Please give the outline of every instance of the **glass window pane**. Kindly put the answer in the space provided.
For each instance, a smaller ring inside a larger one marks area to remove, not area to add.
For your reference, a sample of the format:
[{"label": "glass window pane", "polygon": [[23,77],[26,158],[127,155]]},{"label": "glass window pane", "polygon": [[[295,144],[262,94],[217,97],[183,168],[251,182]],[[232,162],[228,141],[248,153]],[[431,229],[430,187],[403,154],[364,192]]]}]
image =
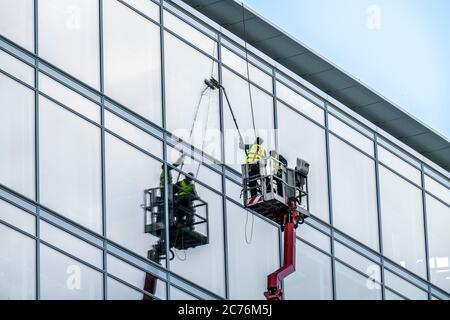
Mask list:
[{"label": "glass window pane", "polygon": [[[110,300],[144,300],[144,294],[132,288],[127,286],[120,282],[108,276],[107,281],[107,292],[108,290],[107,299]],[[152,300],[153,298],[145,294],[145,299]]]},{"label": "glass window pane", "polygon": [[418,288],[412,284],[403,279],[391,272],[385,269],[384,275],[385,277],[385,284],[396,291],[409,299],[416,300],[428,300],[428,296],[426,292]]},{"label": "glass window pane", "polygon": [[38,0],[39,8],[39,53],[41,57],[47,60],[76,78],[97,89],[99,88],[100,75],[99,74],[100,67],[99,48],[99,23],[98,2],[89,0]]},{"label": "glass window pane", "polygon": [[94,126],[45,98],[40,97],[40,169],[41,179],[40,184],[41,200],[44,205],[80,224],[98,233],[102,231],[101,198],[101,168],[100,145],[100,129]]},{"label": "glass window pane", "polygon": [[134,144],[139,147],[151,153],[160,158],[162,158],[162,142],[144,131],[119,117],[109,111],[105,110],[105,124],[106,128],[110,130]]},{"label": "glass window pane", "polygon": [[40,281],[41,299],[46,300],[98,300],[102,299],[103,283],[101,273],[73,259],[68,257],[49,247],[42,245],[40,247]]},{"label": "glass window pane", "polygon": [[165,36],[165,56],[166,92],[167,120],[167,128],[176,136],[217,159],[221,159],[221,138],[220,125],[219,94],[218,90],[205,89],[204,79],[217,78],[217,64],[212,60],[181,41],[166,31]]},{"label": "glass window pane", "polygon": [[[223,63],[234,70],[238,72],[246,78],[247,78],[247,65],[245,59],[232,52],[232,51],[222,46],[221,57]],[[272,93],[273,90],[272,77],[267,74],[256,67],[253,64],[249,63],[249,72],[251,81],[257,84],[269,92]]]},{"label": "glass window pane", "polygon": [[0,123],[0,146],[2,151],[0,154],[0,183],[32,199],[35,197],[35,166],[34,113],[34,92],[5,76],[0,73],[0,108],[1,112]]},{"label": "glass window pane", "polygon": [[187,23],[182,20],[178,18],[174,15],[164,10],[164,26],[173,31],[177,34],[184,38],[202,50],[206,53],[212,56],[217,57],[217,46],[216,42],[193,27]]},{"label": "glass window pane", "polygon": [[170,299],[173,300],[198,300],[198,299],[175,287],[171,286],[170,289]]},{"label": "glass window pane", "polygon": [[379,167],[380,181],[380,190],[381,214],[383,237],[383,247],[385,256],[391,259],[402,266],[424,278],[426,277],[425,253],[425,247],[421,190],[406,181],[382,166]]},{"label": "glass window pane", "polygon": [[373,141],[363,135],[345,123],[330,114],[328,118],[328,123],[329,129],[333,131],[336,134],[340,136],[365,152],[370,155],[374,156],[374,145]]},{"label": "glass window pane", "polygon": [[124,2],[135,8],[137,10],[156,21],[159,22],[159,14],[160,10],[159,6],[151,1],[147,0],[121,0]]},{"label": "glass window pane", "polygon": [[331,246],[329,237],[316,229],[306,224],[302,224],[299,228],[298,227],[297,234],[300,238],[305,240],[319,248],[327,252],[330,252],[330,246]]},{"label": "glass window pane", "polygon": [[372,278],[364,276],[358,273],[338,262],[336,262],[336,266],[335,270],[336,274],[336,298],[339,300],[381,300],[381,287],[378,283],[374,282]]},{"label": "glass window pane", "polygon": [[226,179],[226,195],[230,198],[237,202],[241,203],[242,201],[241,195],[242,187],[235,183],[230,180]]},{"label": "glass window pane", "polygon": [[161,78],[160,55],[160,42],[159,29],[156,25],[122,4],[115,1],[104,1],[104,45],[105,93],[131,110],[152,121],[157,124],[161,124],[162,120],[161,101]]},{"label": "glass window pane", "polygon": [[24,300],[35,299],[35,277],[36,273],[35,268],[36,263],[35,248],[35,241],[7,227],[0,223],[0,300]]},{"label": "glass window pane", "polygon": [[103,254],[101,250],[92,246],[86,242],[81,240],[74,236],[42,220],[40,222],[40,236],[42,240],[47,242],[65,251],[70,254],[79,258],[85,261],[98,268],[102,268],[103,260]]},{"label": "glass window pane", "polygon": [[[172,249],[175,253],[175,259],[170,262],[171,270],[185,278],[223,297],[225,296],[225,272],[223,221],[222,197],[199,184],[195,184],[195,188],[200,199],[208,204],[208,215],[209,243],[185,250]],[[178,229],[172,239],[176,245],[182,245],[185,240],[180,233]],[[197,224],[194,231],[206,236],[208,232],[206,224]],[[195,213],[203,218],[206,215],[202,208],[198,207]],[[205,261],[208,261],[208,266],[205,270]],[[199,222],[199,217],[195,217],[195,222]],[[186,178],[182,175],[181,179]],[[194,205],[198,204],[194,202]]]},{"label": "glass window pane", "polygon": [[144,257],[147,257],[147,253],[159,239],[150,233],[145,233],[144,209],[140,206],[144,204],[144,191],[151,188],[159,187],[162,164],[122,141],[108,134],[107,133],[105,141],[106,163],[106,188],[107,228],[107,237],[112,240]]},{"label": "glass window pane", "polygon": [[355,149],[334,136],[330,134],[330,155],[333,209],[333,220],[334,226],[366,245],[377,251],[379,250],[377,205],[376,196],[375,167],[374,161]]},{"label": "glass window pane", "polygon": [[403,175],[405,177],[418,185],[421,185],[421,172],[416,168],[384,148],[378,145],[378,159],[384,164],[388,166],[392,169]]},{"label": "glass window pane", "polygon": [[277,93],[277,98],[281,99],[281,100],[302,113],[321,124],[324,124],[324,111],[319,107],[291,89],[283,84],[277,81],[276,85]]},{"label": "glass window pane", "polygon": [[428,238],[431,278],[431,282],[434,284],[450,293],[450,231],[450,207],[447,206],[430,196],[426,196],[427,214]]},{"label": "glass window pane", "polygon": [[375,279],[379,282],[381,282],[381,270],[379,265],[366,258],[347,247],[343,245],[336,241],[334,243],[335,254],[336,258],[337,258],[348,264],[352,266],[373,279]]},{"label": "glass window pane", "polygon": [[54,80],[42,73],[39,73],[39,87],[40,91],[44,93],[68,107],[95,122],[100,123],[100,108],[98,105],[77,93],[71,90],[62,84]]},{"label": "glass window pane", "polygon": [[385,300],[405,300],[404,298],[397,294],[387,289],[385,289]]},{"label": "glass window pane", "polygon": [[[152,277],[152,274],[148,273],[137,268],[111,255],[107,255],[107,263],[108,273],[120,279],[137,288],[141,288],[142,290],[146,290],[146,283],[147,277]],[[156,286],[155,291],[150,293],[161,299],[165,299],[166,295],[166,283],[163,281],[154,277],[153,276],[153,280],[156,281]],[[141,298],[142,300],[142,293]],[[108,296],[109,299],[109,293]]]},{"label": "glass window pane", "polygon": [[448,204],[450,204],[450,189],[439,183],[435,180],[427,176],[425,176],[425,186],[426,190],[442,200]]},{"label": "glass window pane", "polygon": [[290,167],[295,167],[297,158],[302,158],[310,163],[310,168],[308,180],[310,212],[316,217],[326,222],[329,221],[328,192],[328,185],[326,156],[325,137],[325,131],[297,113],[279,102],[278,107],[278,121],[280,125],[278,130],[279,138],[279,153],[287,159]]},{"label": "glass window pane", "polygon": [[34,52],[34,1],[26,0],[2,0],[0,3],[0,34],[15,42],[29,51]]},{"label": "glass window pane", "polygon": [[11,204],[8,203],[0,199],[0,219],[32,235],[36,234],[35,233],[35,216],[24,211]]},{"label": "glass window pane", "polygon": [[285,299],[291,300],[332,300],[332,294],[331,263],[331,258],[302,242],[297,240],[296,270],[294,274],[290,275],[284,282],[285,288]]},{"label": "glass window pane", "polygon": [[[252,144],[255,140],[255,134],[253,128],[251,107],[247,82],[230,71],[223,69],[223,83],[226,90],[239,127],[246,143]],[[267,94],[253,86],[251,86],[256,129],[257,135],[264,139],[264,146],[267,153],[275,147],[274,116],[273,98]],[[245,154],[244,150],[239,149],[239,137],[229,109],[224,98],[224,117],[225,139],[225,163],[240,172],[241,170],[241,164],[245,162]]]},{"label": "glass window pane", "polygon": [[34,86],[34,68],[22,62],[11,55],[0,49],[0,69],[1,69],[21,80],[31,86]]},{"label": "glass window pane", "polygon": [[[265,299],[263,294],[267,289],[267,275],[279,268],[279,248],[278,229],[272,225],[251,214],[251,213],[228,201],[227,204],[227,216],[229,279],[230,298],[234,300],[245,299]],[[248,221],[246,218],[248,213]]]}]

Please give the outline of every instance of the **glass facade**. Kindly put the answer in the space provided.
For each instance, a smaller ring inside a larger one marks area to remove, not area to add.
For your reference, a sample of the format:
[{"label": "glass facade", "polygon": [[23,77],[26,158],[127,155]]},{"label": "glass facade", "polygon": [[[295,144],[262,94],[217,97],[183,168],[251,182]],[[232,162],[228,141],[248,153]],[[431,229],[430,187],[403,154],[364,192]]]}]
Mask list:
[{"label": "glass facade", "polygon": [[[267,150],[277,149],[293,168],[298,157],[311,163],[309,181],[311,219],[297,229],[297,271],[284,281],[284,299],[450,299],[450,208],[449,173],[370,126],[359,122],[350,109],[319,97],[317,93],[304,88],[294,76],[257,52],[250,53],[249,84],[243,48],[233,41],[233,35],[217,31],[200,16],[188,14],[173,3],[145,0],[58,0],[12,1],[0,1],[0,222],[0,299],[263,299],[267,276],[281,265],[282,255],[282,232],[272,221],[242,208],[240,165],[245,159],[225,97],[217,90],[201,95],[206,78],[214,77],[224,84],[245,140],[250,143],[254,136],[249,91],[254,105],[256,134],[263,136]],[[166,227],[171,216],[170,181],[184,180],[192,171],[197,195],[208,207],[196,207],[197,221],[208,220],[194,229],[209,240],[186,251],[179,243],[179,236]],[[160,234],[146,229],[145,195],[149,189],[160,189]],[[183,150],[185,164],[176,163]],[[150,254],[158,247],[157,259]]]}]

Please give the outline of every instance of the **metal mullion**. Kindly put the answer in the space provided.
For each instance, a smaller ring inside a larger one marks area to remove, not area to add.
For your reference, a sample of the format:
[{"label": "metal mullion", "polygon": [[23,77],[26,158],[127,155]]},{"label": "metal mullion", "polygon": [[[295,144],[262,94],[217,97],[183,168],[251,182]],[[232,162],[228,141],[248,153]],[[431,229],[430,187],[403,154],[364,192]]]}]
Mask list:
[{"label": "metal mullion", "polygon": [[101,91],[100,100],[101,104],[100,108],[101,140],[101,164],[102,204],[102,236],[104,237],[102,249],[103,285],[103,299],[107,300],[108,296],[107,273],[107,239],[107,231],[106,224],[107,220],[106,213],[106,162],[105,133],[105,112],[104,89],[104,55],[103,38],[104,34],[103,25],[103,0],[98,0],[99,28],[99,48],[100,84],[100,93]]},{"label": "metal mullion", "polygon": [[14,81],[20,84],[33,91],[36,91],[36,89],[32,86],[28,84],[20,79],[2,69],[0,69],[0,74],[4,75],[5,77],[9,78]]},{"label": "metal mullion", "polygon": [[[223,239],[224,243],[223,247],[224,253],[224,261],[225,275],[224,279],[225,283],[225,298],[230,299],[229,272],[228,242],[228,227],[227,223],[228,219],[227,211],[226,186],[225,168],[222,164],[221,168],[222,192],[221,199],[222,197],[222,211],[223,233]],[[221,140],[221,159],[222,163],[225,163],[225,138],[224,115],[224,104],[222,92],[219,92],[219,124],[221,132],[220,138]],[[218,80],[221,84],[223,80],[222,59],[222,39],[220,34],[218,34],[218,40],[216,44],[218,52]]]},{"label": "metal mullion", "polygon": [[0,220],[0,225],[2,225],[15,231],[16,232],[20,233],[20,234],[25,236],[31,238],[31,239],[36,241],[37,239],[38,238],[34,235],[30,234],[27,232],[14,225],[7,222],[1,219]]},{"label": "metal mullion", "polygon": [[[24,208],[18,204],[7,198],[5,198],[2,196],[0,196],[0,200],[13,206],[18,209],[34,216],[36,216],[36,207],[34,212],[28,209]],[[0,187],[2,186],[1,184]]]},{"label": "metal mullion", "polygon": [[[8,55],[18,60],[24,64],[28,65],[27,66],[32,68],[35,69],[35,64],[32,63],[24,59],[23,57],[19,56],[12,52],[7,49],[7,48],[0,46],[0,51],[2,51],[6,53]],[[3,36],[1,34],[0,36],[0,40],[1,40]],[[15,43],[11,43],[15,45],[17,44]],[[34,61],[34,57],[29,59],[33,59]],[[28,54],[23,53],[26,55]]]},{"label": "metal mullion", "polygon": [[428,228],[427,211],[425,185],[425,181],[424,166],[422,162],[421,167],[421,181],[422,187],[421,191],[422,197],[422,202],[423,226],[425,246],[425,258],[426,272],[428,284],[428,300],[431,300],[431,285],[430,287],[431,279],[430,260],[429,251]]},{"label": "metal mullion", "polygon": [[335,264],[336,256],[335,258],[334,237],[333,216],[332,193],[331,166],[330,140],[329,137],[330,134],[328,126],[328,103],[325,103],[325,118],[324,116],[325,124],[325,134],[326,154],[327,176],[328,193],[329,215],[330,222],[329,224],[331,233],[330,236],[330,245],[331,261],[332,283],[332,294],[333,300],[336,300],[336,269]]}]

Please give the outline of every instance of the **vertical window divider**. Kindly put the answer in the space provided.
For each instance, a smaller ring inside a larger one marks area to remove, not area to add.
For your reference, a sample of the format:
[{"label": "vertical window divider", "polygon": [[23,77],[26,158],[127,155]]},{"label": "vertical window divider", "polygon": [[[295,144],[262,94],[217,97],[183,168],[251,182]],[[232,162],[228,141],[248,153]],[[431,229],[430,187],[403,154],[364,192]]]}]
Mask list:
[{"label": "vertical window divider", "polygon": [[425,170],[423,162],[421,162],[421,186],[423,214],[424,229],[425,251],[425,260],[427,276],[428,298],[430,300],[432,300],[431,291],[431,284],[430,286],[431,280],[430,262],[429,251],[428,233],[427,210],[426,201],[425,178]]},{"label": "vertical window divider", "polygon": [[[219,95],[219,117],[221,136],[220,134],[221,144],[221,151],[222,171],[221,175],[222,183],[222,203],[223,225],[224,249],[225,277],[225,298],[228,299],[230,298],[229,287],[229,276],[228,255],[227,212],[226,188],[225,159],[225,128],[224,123],[223,100],[223,96],[220,90]],[[222,70],[222,38],[221,33],[218,33],[218,38],[216,43],[218,50],[218,80],[221,84],[223,79]]]},{"label": "vertical window divider", "polygon": [[36,56],[34,60],[35,62],[35,72],[34,76],[35,84],[35,155],[35,198],[37,204],[36,209],[36,222],[35,226],[36,236],[35,260],[36,268],[36,300],[40,300],[40,204],[40,193],[39,189],[40,183],[39,176],[40,178],[39,169],[39,50],[38,39],[39,41],[38,32],[38,0],[34,0],[34,52]]},{"label": "vertical window divider", "polygon": [[101,103],[100,114],[101,136],[101,171],[102,177],[101,176],[102,191],[102,234],[104,238],[103,243],[102,257],[103,261],[103,299],[107,300],[108,295],[107,282],[107,247],[106,208],[106,174],[105,135],[105,110],[104,87],[104,69],[103,46],[103,0],[98,0],[99,28],[99,44],[100,88],[101,95],[100,96]]},{"label": "vertical window divider", "polygon": [[378,229],[379,244],[380,258],[381,267],[380,265],[380,278],[381,276],[380,283],[381,281],[382,299],[385,300],[386,298],[385,286],[384,267],[383,241],[382,225],[381,210],[381,203],[380,184],[379,169],[378,146],[378,135],[376,132],[374,135],[374,145],[375,167],[376,194],[377,207]]},{"label": "vertical window divider", "polygon": [[[164,162],[163,167],[164,172],[167,173],[168,167],[167,163],[168,159],[167,154],[167,131],[165,130],[167,127],[166,103],[165,88],[165,66],[164,27],[164,4],[165,0],[161,0],[160,7],[160,26],[159,24],[160,32],[160,42],[161,84],[161,101],[162,113],[163,139],[163,158]],[[168,196],[168,183],[167,174],[164,174],[164,215],[165,227],[164,231],[166,259],[166,269],[170,270],[169,245],[170,240],[169,237],[169,212],[168,203],[169,205]],[[169,271],[166,284],[166,299],[170,300],[171,295],[170,290],[171,274]]]},{"label": "vertical window divider", "polygon": [[329,113],[328,108],[328,102],[325,102],[325,127],[326,159],[327,175],[328,193],[329,213],[330,225],[332,226],[330,230],[330,241],[331,245],[330,247],[331,261],[332,283],[332,295],[334,300],[338,299],[337,298],[336,293],[336,275],[335,266],[336,262],[335,259],[334,236],[333,212],[332,199],[331,169],[330,154],[330,145],[329,141],[330,141],[329,137],[330,135],[328,123],[328,117]]}]

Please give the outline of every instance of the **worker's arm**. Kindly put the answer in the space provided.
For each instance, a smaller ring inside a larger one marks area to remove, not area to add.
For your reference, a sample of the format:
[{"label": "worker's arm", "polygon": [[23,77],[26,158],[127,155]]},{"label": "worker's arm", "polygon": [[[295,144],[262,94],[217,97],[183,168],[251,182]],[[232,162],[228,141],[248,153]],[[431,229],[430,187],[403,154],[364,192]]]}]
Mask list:
[{"label": "worker's arm", "polygon": [[246,152],[250,149],[251,145],[247,144],[245,144],[242,138],[243,137],[240,137],[239,144],[239,148],[246,151]]},{"label": "worker's arm", "polygon": [[175,167],[178,167],[183,163],[185,156],[184,152],[181,152],[181,156],[177,159],[177,161],[173,163],[174,168]]}]

